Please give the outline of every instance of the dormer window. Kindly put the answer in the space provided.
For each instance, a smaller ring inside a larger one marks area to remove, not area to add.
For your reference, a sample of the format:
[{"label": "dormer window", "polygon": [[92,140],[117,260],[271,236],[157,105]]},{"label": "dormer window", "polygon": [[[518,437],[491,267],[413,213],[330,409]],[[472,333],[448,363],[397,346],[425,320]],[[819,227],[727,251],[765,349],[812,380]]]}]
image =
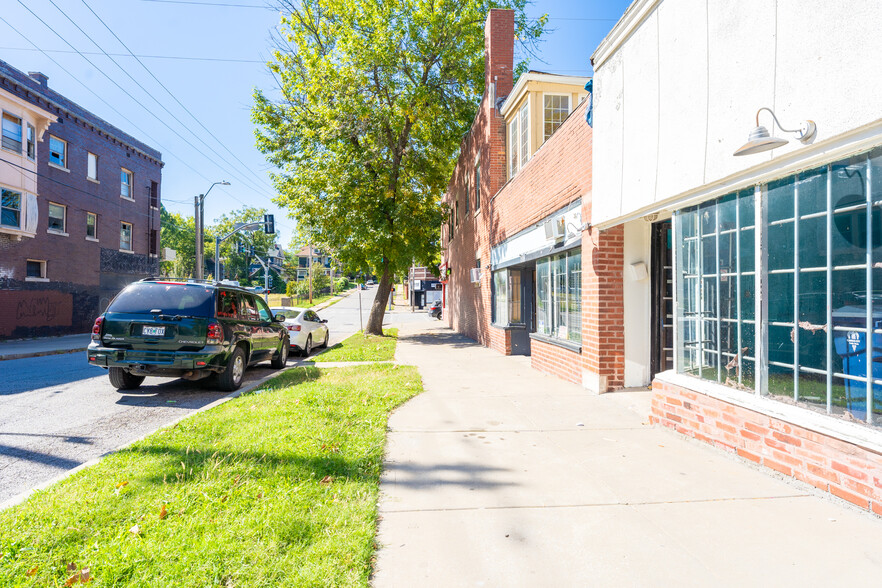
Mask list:
[{"label": "dormer window", "polygon": [[570,97],[566,95],[544,94],[544,115],[543,119],[544,133],[544,141],[547,141],[568,116],[570,111]]}]

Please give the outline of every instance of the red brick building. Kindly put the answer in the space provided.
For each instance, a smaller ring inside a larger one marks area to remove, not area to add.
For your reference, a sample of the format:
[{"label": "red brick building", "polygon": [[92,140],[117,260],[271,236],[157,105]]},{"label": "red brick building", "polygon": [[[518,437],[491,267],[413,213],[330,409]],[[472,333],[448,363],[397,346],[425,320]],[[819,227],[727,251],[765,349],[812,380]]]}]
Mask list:
[{"label": "red brick building", "polygon": [[451,216],[442,233],[444,257],[441,269],[446,281],[444,316],[452,328],[504,354],[530,355],[534,367],[601,392],[623,385],[622,280],[622,231],[597,232],[590,228],[592,180],[592,131],[585,118],[588,79],[530,72],[513,81],[514,20],[512,11],[493,9],[485,24],[485,92],[471,129],[462,142],[460,156],[444,199]]},{"label": "red brick building", "polygon": [[86,332],[111,298],[127,284],[150,275],[158,275],[160,183],[162,165],[161,154],[49,88],[46,76],[38,73],[25,74],[0,60],[0,95],[3,107],[3,143],[0,149],[0,188],[4,189],[3,216],[0,226],[0,339]]}]

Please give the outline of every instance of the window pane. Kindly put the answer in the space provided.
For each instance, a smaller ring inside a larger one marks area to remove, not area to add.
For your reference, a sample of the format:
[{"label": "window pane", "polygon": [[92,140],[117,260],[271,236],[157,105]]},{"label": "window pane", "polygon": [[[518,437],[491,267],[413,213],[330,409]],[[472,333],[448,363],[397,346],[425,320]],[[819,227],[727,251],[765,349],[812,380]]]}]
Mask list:
[{"label": "window pane", "polygon": [[42,269],[43,265],[41,262],[28,260],[26,267],[26,273],[27,277],[35,277],[40,278],[44,277]]},{"label": "window pane", "polygon": [[520,109],[520,159],[519,164],[522,168],[530,158],[529,145],[529,108],[527,103]]},{"label": "window pane", "polygon": [[27,156],[31,159],[35,159],[35,129],[32,125],[28,124],[27,127]]},{"label": "window pane", "polygon": [[50,135],[49,142],[49,148],[50,150],[49,161],[54,164],[62,167],[66,167],[66,143]]},{"label": "window pane", "polygon": [[120,240],[120,248],[124,250],[132,250],[132,226],[127,223],[121,223]]},{"label": "window pane", "polygon": [[549,293],[550,279],[550,263],[547,258],[537,262],[536,269],[537,311],[536,309],[537,321],[536,329],[538,333],[545,335],[551,335],[551,323],[549,315],[550,307]]},{"label": "window pane", "polygon": [[511,323],[522,323],[521,287],[521,271],[511,271],[509,281],[509,317]]},{"label": "window pane", "polygon": [[508,288],[508,278],[506,269],[494,273],[494,297],[495,323],[499,325],[506,325],[509,323],[507,298]]},{"label": "window pane", "polygon": [[569,286],[567,294],[568,317],[567,321],[568,327],[568,337],[570,341],[581,342],[581,264],[581,254],[577,253],[568,255],[567,262],[568,284]]},{"label": "window pane", "polygon": [[20,154],[22,146],[22,122],[20,118],[11,115],[7,113],[3,113],[2,122],[2,146],[3,148],[12,150]]},{"label": "window pane", "polygon": [[9,190],[3,189],[0,201],[0,224],[12,227],[21,228],[21,194]]},{"label": "window pane", "polygon": [[97,232],[96,233],[97,223],[97,216],[88,212],[86,220],[86,235],[92,238],[96,238]]},{"label": "window pane", "polygon": [[552,96],[546,95],[544,98],[544,140],[548,140],[567,117],[569,113],[569,96]]},{"label": "window pane", "polygon": [[65,230],[65,207],[57,204],[49,203],[48,208],[48,228],[52,230],[63,231]]},{"label": "window pane", "polygon": [[518,137],[518,120],[516,116],[515,118],[509,125],[509,178],[513,177],[518,172],[518,156],[519,152]]},{"label": "window pane", "polygon": [[88,165],[87,174],[88,178],[93,179],[97,179],[97,156],[92,153],[88,153],[88,159],[87,163]]},{"label": "window pane", "polygon": [[120,191],[121,197],[132,198],[131,193],[131,188],[132,176],[131,172],[125,170],[121,170],[121,193]]}]

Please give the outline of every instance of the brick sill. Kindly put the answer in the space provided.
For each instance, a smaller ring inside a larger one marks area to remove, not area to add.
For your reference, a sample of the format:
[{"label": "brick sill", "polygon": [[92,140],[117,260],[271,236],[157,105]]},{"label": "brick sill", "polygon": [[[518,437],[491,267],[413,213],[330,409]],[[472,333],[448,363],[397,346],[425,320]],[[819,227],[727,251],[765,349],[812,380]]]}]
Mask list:
[{"label": "brick sill", "polygon": [[575,343],[535,333],[530,333],[530,338],[544,343],[560,347],[577,353],[581,353],[582,348],[580,344]]},{"label": "brick sill", "polygon": [[133,254],[135,253],[134,250],[119,249],[120,252],[124,253]]},{"label": "brick sill", "polygon": [[788,405],[778,401],[752,393],[741,391],[719,384],[669,370],[656,375],[655,380],[694,391],[743,408],[822,434],[882,455],[882,431],[853,423],[797,406]]},{"label": "brick sill", "polygon": [[90,182],[95,184],[100,185],[100,181],[98,180],[87,176],[86,179]]},{"label": "brick sill", "polygon": [[498,329],[506,331],[511,330],[524,330],[526,327],[526,325],[521,323],[503,324],[491,323],[491,326]]},{"label": "brick sill", "polygon": [[47,233],[50,234],[66,237],[69,237],[69,233],[52,229],[47,229]]},{"label": "brick sill", "polygon": [[51,281],[47,278],[31,277],[25,277],[25,281],[28,282],[47,282]]},{"label": "brick sill", "polygon": [[56,164],[51,162],[47,162],[47,163],[50,168],[53,168],[63,172],[70,173],[70,170],[67,168]]},{"label": "brick sill", "polygon": [[121,195],[120,194],[120,198],[127,201],[135,203],[135,199]]},{"label": "brick sill", "polygon": [[85,239],[86,241],[97,242],[95,243],[99,242],[99,239],[97,238],[86,236]]}]

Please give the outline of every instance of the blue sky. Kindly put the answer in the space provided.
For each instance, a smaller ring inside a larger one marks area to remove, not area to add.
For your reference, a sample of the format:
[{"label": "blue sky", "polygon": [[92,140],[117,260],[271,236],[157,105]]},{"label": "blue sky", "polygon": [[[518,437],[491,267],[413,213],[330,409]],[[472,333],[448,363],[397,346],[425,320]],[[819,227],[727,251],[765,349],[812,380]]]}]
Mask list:
[{"label": "blue sky", "polygon": [[[273,192],[267,173],[269,166],[254,146],[254,127],[249,118],[254,87],[272,92],[274,82],[264,65],[270,56],[271,38],[280,16],[258,0],[3,0],[0,24],[0,58],[22,71],[40,71],[49,76],[50,87],[163,153],[162,198],[168,210],[193,215],[193,197],[217,181],[228,180],[231,186],[215,186],[206,200],[206,222],[246,203],[275,212],[280,244],[287,247],[295,222],[271,202]],[[571,75],[591,75],[590,55],[630,4],[624,0],[538,0],[528,7],[530,17],[548,13],[550,31],[530,64],[531,69]],[[139,57],[145,68],[129,55],[129,50]]]}]

